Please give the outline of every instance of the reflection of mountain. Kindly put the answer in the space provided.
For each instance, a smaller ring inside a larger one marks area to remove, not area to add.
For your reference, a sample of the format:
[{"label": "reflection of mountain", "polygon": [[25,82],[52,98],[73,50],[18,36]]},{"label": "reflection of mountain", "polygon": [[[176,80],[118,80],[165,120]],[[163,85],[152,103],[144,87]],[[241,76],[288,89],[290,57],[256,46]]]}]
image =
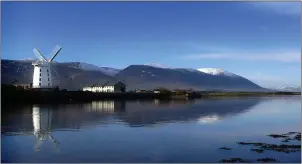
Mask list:
[{"label": "reflection of mountain", "polygon": [[161,106],[158,108],[152,108],[141,106],[136,103],[128,103],[126,111],[124,116],[119,118],[131,126],[141,126],[154,124],[158,124],[166,122],[196,121],[202,123],[206,123],[213,122],[217,120],[222,119],[230,115],[234,115],[245,112],[255,105],[260,102],[260,98],[241,98],[239,99],[231,99],[209,100],[200,100],[192,104],[180,105],[170,105]]},{"label": "reflection of mountain", "polygon": [[31,107],[30,112],[28,108],[18,111],[13,114],[5,114],[2,124],[2,131],[5,133],[13,133],[22,131],[21,133],[34,132],[38,139],[50,138],[48,137],[51,131],[62,130],[76,130],[90,127],[102,124],[106,125],[111,123],[122,122],[131,126],[143,126],[155,124],[161,124],[165,122],[172,122],[195,121],[202,123],[210,123],[224,118],[230,115],[235,115],[246,111],[253,106],[257,104],[260,100],[259,98],[246,98],[234,99],[208,100],[182,100],[164,101],[160,100],[144,101],[131,101],[127,102],[121,101],[98,101],[85,104],[75,104],[51,106],[43,105]]}]

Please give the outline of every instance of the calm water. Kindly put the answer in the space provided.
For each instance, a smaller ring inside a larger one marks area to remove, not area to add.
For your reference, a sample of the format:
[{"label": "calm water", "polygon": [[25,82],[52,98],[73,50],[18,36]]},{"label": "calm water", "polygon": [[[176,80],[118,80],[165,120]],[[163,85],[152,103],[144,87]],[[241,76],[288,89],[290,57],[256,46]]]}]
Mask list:
[{"label": "calm water", "polygon": [[[280,152],[266,151],[262,155],[251,151],[248,146],[237,145],[236,142],[243,141],[274,143],[280,144],[280,140],[264,136],[273,133],[284,133],[292,131],[300,131],[301,117],[301,96],[295,97],[261,98],[235,98],[215,100],[173,101],[161,101],[157,100],[147,101],[99,101],[86,104],[60,105],[35,105],[18,108],[8,108],[4,110],[13,112],[2,112],[2,161],[11,162],[217,162],[224,158],[239,157],[251,161],[255,161],[259,158],[271,157],[283,162],[301,162],[301,152],[285,154]],[[221,146],[231,147],[233,150],[219,150]]]}]

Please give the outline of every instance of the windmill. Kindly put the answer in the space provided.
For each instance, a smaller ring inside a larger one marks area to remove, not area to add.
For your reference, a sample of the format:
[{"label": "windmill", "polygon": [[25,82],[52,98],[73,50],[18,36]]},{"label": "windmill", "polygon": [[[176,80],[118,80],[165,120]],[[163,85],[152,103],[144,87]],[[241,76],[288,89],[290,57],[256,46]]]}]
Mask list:
[{"label": "windmill", "polygon": [[35,151],[39,151],[40,145],[41,147],[42,142],[48,139],[51,141],[54,147],[55,151],[58,151],[58,145],[59,143],[53,138],[51,134],[52,114],[52,110],[50,109],[40,109],[40,107],[38,106],[33,106],[33,111],[32,115],[34,131],[34,135],[35,135],[37,140],[35,145],[34,147]]},{"label": "windmill", "polygon": [[38,49],[34,48],[33,51],[34,53],[38,58],[39,59],[31,64],[34,66],[33,80],[33,88],[54,88],[53,82],[53,78],[51,72],[52,69],[56,74],[58,78],[58,73],[55,71],[51,65],[54,59],[58,54],[62,48],[61,47],[57,45],[54,50],[52,56],[48,61],[45,57]]}]

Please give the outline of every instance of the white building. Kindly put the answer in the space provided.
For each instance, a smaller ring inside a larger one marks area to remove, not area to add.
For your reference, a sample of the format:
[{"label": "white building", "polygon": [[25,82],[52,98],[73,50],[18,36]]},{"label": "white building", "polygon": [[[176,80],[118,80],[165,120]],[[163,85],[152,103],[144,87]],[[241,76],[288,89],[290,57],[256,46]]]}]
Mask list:
[{"label": "white building", "polygon": [[33,63],[34,67],[33,80],[33,88],[51,88],[52,86],[52,81],[51,77],[50,64],[46,62],[40,61]]},{"label": "white building", "polygon": [[54,59],[58,54],[62,48],[60,46],[56,46],[56,48],[54,52],[52,57],[50,59],[44,58],[46,57],[35,48],[33,51],[38,58],[39,59],[31,64],[34,66],[33,79],[32,87],[35,88],[52,88],[54,87],[52,81],[51,69],[52,67],[51,65]]},{"label": "white building", "polygon": [[85,87],[84,86],[83,91],[98,92],[126,92],[126,85],[124,83],[120,82],[108,82],[104,84],[94,84],[93,86],[89,87]]}]

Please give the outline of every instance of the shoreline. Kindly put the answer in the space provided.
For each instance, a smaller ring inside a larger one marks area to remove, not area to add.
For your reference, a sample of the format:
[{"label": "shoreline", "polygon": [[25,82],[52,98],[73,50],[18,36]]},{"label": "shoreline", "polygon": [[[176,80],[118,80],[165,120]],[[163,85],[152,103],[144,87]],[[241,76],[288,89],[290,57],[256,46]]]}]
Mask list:
[{"label": "shoreline", "polygon": [[301,92],[221,92],[201,91],[195,92],[177,93],[166,91],[160,93],[146,92],[137,93],[137,92],[110,93],[77,91],[55,90],[48,91],[34,90],[25,90],[22,88],[17,88],[13,86],[3,85],[1,87],[2,96],[1,101],[3,105],[22,104],[42,104],[47,103],[51,104],[53,103],[57,104],[66,103],[81,103],[93,101],[104,100],[147,100],[154,99],[165,100],[188,99],[210,99],[236,97],[261,97],[268,96],[272,97],[279,96],[290,96],[301,95]]}]

